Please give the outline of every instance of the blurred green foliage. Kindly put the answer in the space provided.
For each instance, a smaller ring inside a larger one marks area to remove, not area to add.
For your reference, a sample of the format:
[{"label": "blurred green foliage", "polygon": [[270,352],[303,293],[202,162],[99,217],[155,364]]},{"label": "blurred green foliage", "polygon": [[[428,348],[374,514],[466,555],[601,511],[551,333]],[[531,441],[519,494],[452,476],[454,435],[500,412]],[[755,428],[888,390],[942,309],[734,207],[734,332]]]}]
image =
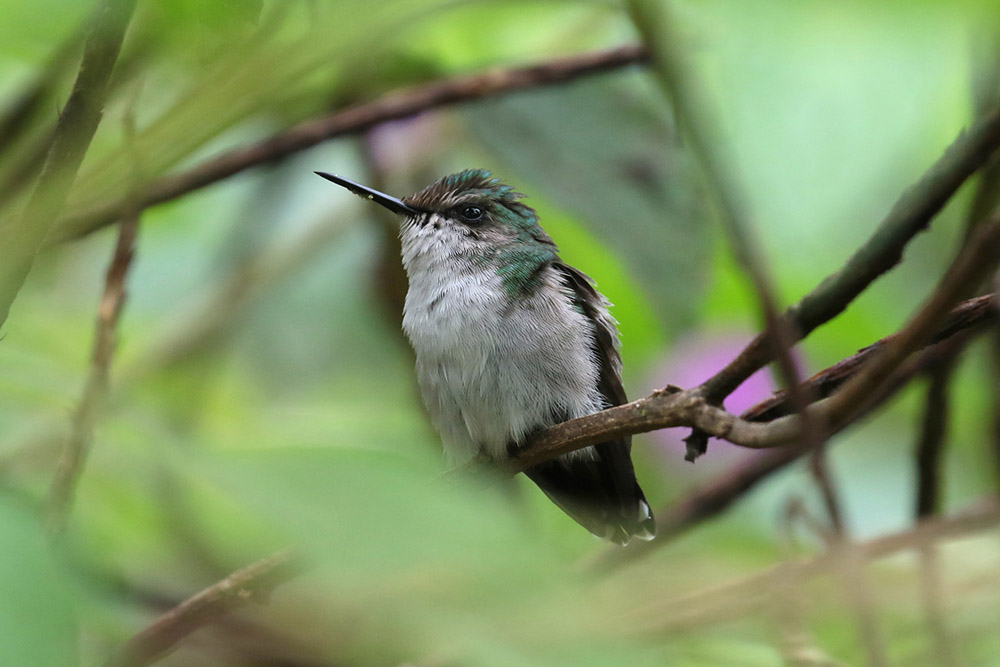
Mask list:
[{"label": "blurred green foliage", "polygon": [[[446,109],[330,142],[144,212],[108,406],[100,417],[64,544],[47,546],[35,508],[45,496],[86,373],[95,312],[113,239],[111,228],[44,251],[18,297],[0,345],[0,665],[95,665],[167,607],[270,551],[293,543],[314,568],[258,605],[199,633],[161,664],[372,664],[471,665],[773,665],[782,663],[781,614],[720,614],[659,629],[656,604],[766,568],[788,556],[779,519],[790,496],[821,512],[807,472],[795,466],[743,500],[726,515],[620,573],[595,577],[580,570],[605,549],[523,481],[443,480],[439,443],[423,417],[387,271],[400,271],[378,213],[311,175],[314,169],[336,171],[404,195],[453,170],[487,167],[527,194],[568,261],[593,276],[612,301],[623,333],[627,389],[635,397],[671,381],[672,345],[713,334],[749,337],[758,327],[754,299],[718,232],[672,114],[637,67],[577,82]],[[719,106],[784,303],[794,301],[839,265],[970,119],[972,70],[997,65],[972,58],[1000,18],[990,3],[734,2],[677,2],[693,59]],[[146,0],[140,3],[113,82],[112,100],[67,204],[67,218],[231,147],[257,140],[317,115],[428,80],[616,45],[636,39],[622,8],[607,2],[342,2]],[[42,81],[39,109],[0,155],[1,218],[17,214],[75,73],[87,2],[0,0],[0,114]],[[918,385],[882,412],[837,438],[832,461],[852,532],[861,538],[910,526],[913,451],[923,396]],[[817,370],[898,329],[934,284],[964,233],[965,193],[908,250],[905,263],[803,344],[803,363]],[[994,665],[1000,652],[1000,561],[995,535],[951,543],[943,553],[948,620],[966,664]],[[990,366],[983,346],[973,346],[956,377],[954,424],[949,441],[946,509],[954,509],[994,488],[996,464],[988,452]],[[867,574],[892,663],[938,665],[924,621],[915,561],[901,557],[874,565]],[[864,662],[856,615],[831,576],[801,586],[802,624],[816,646],[846,665]],[[695,467],[682,462],[682,451],[638,436],[634,453],[643,485],[657,502],[667,502],[745,455],[717,442]],[[123,117],[132,110],[138,123],[134,147],[124,141]],[[706,377],[728,360],[718,355],[698,360]],[[817,550],[813,535],[796,552]]]}]

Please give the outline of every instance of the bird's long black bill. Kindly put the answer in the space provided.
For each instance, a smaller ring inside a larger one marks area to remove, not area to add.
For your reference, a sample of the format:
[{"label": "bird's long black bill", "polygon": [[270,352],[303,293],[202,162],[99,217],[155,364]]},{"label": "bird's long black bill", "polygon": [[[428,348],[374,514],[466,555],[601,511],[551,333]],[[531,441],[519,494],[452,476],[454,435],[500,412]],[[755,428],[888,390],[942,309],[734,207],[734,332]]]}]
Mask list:
[{"label": "bird's long black bill", "polygon": [[395,213],[403,215],[419,215],[421,211],[407,204],[401,200],[337,175],[316,171],[315,173],[325,179],[344,187],[353,193],[365,199],[379,204]]}]

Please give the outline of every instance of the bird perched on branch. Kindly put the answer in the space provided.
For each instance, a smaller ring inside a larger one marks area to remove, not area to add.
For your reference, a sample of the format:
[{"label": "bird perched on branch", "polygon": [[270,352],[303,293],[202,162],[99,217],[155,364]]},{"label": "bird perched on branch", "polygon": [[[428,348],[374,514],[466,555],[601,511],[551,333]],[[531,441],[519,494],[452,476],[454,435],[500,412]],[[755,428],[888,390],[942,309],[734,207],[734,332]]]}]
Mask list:
[{"label": "bird perched on branch", "polygon": [[[402,259],[409,281],[402,325],[415,351],[418,380],[426,407],[450,457],[459,464],[478,456],[500,462],[513,456],[532,433],[551,425],[625,403],[618,332],[607,301],[585,274],[560,260],[556,245],[539,224],[535,211],[521,201],[523,196],[485,170],[468,170],[442,178],[416,194],[398,199],[333,174],[315,173],[401,216]],[[653,515],[635,476],[630,455],[630,439],[625,437],[581,449],[529,468],[525,473],[557,506],[594,534],[622,545],[632,538],[651,539],[656,531]]]}]

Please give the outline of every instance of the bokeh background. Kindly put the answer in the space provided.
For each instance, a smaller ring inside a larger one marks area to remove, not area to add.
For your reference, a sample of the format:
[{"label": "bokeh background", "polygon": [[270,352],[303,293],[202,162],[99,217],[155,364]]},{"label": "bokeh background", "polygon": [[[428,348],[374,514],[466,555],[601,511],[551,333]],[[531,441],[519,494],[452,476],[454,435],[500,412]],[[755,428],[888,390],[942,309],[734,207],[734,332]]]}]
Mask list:
[{"label": "bokeh background", "polygon": [[[87,374],[96,310],[115,237],[113,226],[79,235],[72,216],[127,195],[135,185],[287,129],[296,123],[428,81],[637,42],[628,14],[617,2],[255,1],[140,0],[117,67],[106,112],[57,225],[15,303],[0,340],[0,660],[11,665],[98,665],[161,612],[246,564],[291,544],[309,567],[266,598],[196,632],[159,665],[714,665],[863,664],[869,656],[859,634],[859,611],[835,572],[761,593],[759,605],[726,604],[686,620],[679,614],[697,593],[824,549],[817,535],[785,519],[790,502],[822,517],[815,485],[801,462],[768,480],[721,516],[623,569],[596,572],[587,565],[609,548],[568,519],[523,478],[507,484],[438,477],[447,467],[420,403],[399,316],[404,285],[391,217],[311,174],[315,169],[338,173],[401,196],[461,168],[486,167],[526,194],[567,261],[589,273],[614,304],[624,344],[625,386],[633,398],[669,384],[693,387],[723,366],[760,328],[755,296],[733,259],[670,106],[642,65],[424,113],[320,144],[144,211],[107,404],[101,412],[65,533],[53,543],[38,517]],[[987,2],[711,2],[674,2],[686,52],[718,112],[733,165],[749,192],[758,234],[784,306],[795,301],[841,264],[994,93],[1000,14]],[[1,1],[0,111],[41,81],[43,102],[0,154],[1,216],[16,215],[30,190],[30,176],[79,68],[80,37],[95,3],[69,0]],[[877,413],[835,439],[830,462],[853,539],[906,530],[913,524],[915,456],[925,385],[919,381]],[[908,249],[903,263],[795,350],[810,374],[899,329],[937,282],[965,234],[971,190],[967,187]],[[950,542],[941,550],[945,619],[960,664],[1000,664],[1000,544],[994,531]],[[943,511],[958,509],[996,488],[998,464],[989,450],[993,367],[985,343],[975,343],[956,370]],[[910,552],[869,565],[866,586],[888,665],[943,665],[927,624],[918,559]],[[638,475],[654,507],[661,507],[754,453],[717,441],[696,464],[686,463],[680,429],[635,437]],[[768,396],[775,385],[765,370],[726,403],[735,412]]]}]

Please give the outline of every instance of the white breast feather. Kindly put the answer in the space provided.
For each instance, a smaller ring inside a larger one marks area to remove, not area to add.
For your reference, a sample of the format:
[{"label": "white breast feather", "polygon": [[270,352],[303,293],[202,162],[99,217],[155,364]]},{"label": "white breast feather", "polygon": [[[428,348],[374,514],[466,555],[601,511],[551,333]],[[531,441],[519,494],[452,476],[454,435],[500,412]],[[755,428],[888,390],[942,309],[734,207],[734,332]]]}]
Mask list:
[{"label": "white breast feather", "polygon": [[550,267],[543,272],[543,285],[527,298],[514,301],[507,297],[495,268],[487,265],[473,270],[453,256],[455,245],[443,233],[427,234],[418,229],[403,234],[403,260],[410,282],[404,310],[403,326],[417,355],[417,374],[424,400],[452,461],[459,464],[481,453],[493,458],[507,458],[509,443],[521,443],[530,432],[556,421],[556,415],[572,418],[590,414],[607,407],[597,388],[599,369],[591,344],[592,324],[573,307],[570,296],[557,271]]}]

